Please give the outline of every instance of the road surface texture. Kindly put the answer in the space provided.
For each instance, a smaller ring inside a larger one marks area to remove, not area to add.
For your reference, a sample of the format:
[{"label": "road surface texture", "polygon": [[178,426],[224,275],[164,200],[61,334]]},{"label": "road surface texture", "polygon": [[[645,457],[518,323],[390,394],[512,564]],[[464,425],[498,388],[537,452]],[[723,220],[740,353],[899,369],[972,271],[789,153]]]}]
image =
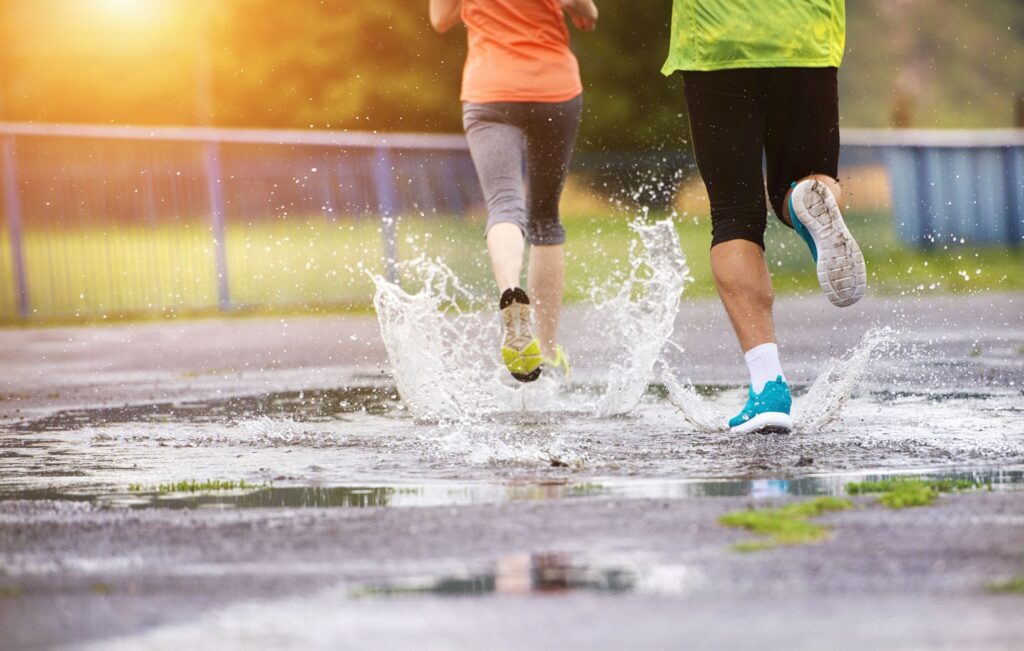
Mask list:
[{"label": "road surface texture", "polygon": [[[777,328],[789,380],[798,388],[812,384],[830,359],[845,356],[872,327],[892,326],[894,343],[874,359],[839,420],[818,430],[746,440],[690,427],[657,385],[631,415],[603,419],[585,414],[525,415],[470,425],[421,423],[403,414],[373,316],[257,317],[2,330],[0,342],[0,649],[310,649],[736,649],[1020,649],[1024,635],[1024,593],[997,589],[1024,574],[1024,295],[978,294],[869,299],[844,311],[830,310],[819,297],[785,297],[776,304]],[[684,300],[664,365],[702,387],[711,406],[727,415],[741,403],[745,371],[718,302]],[[744,553],[733,547],[758,537],[718,523],[727,511],[783,506],[816,495],[851,497],[857,508],[819,516],[830,534],[819,542]],[[869,496],[846,496],[847,480],[910,472],[981,479],[992,487],[943,495],[931,506],[891,511]],[[259,487],[210,495],[162,494],[157,483],[206,478],[245,479]],[[601,352],[609,343],[592,333],[567,343],[582,383],[599,372]],[[568,312],[563,332],[589,332],[594,326],[585,307]]]}]

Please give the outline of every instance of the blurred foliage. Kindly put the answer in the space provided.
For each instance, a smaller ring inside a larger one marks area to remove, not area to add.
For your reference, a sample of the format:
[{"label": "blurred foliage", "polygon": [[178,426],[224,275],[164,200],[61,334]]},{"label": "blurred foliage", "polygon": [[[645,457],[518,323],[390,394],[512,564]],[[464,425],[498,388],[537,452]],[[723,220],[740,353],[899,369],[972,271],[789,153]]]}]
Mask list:
[{"label": "blurred foliage", "polygon": [[235,0],[221,4],[213,21],[213,39],[218,47],[216,59],[216,122],[229,125],[299,127],[323,127],[372,130],[456,131],[461,129],[458,94],[465,39],[456,32],[441,38],[428,26],[425,1],[419,11],[410,11],[408,0],[378,0],[369,3],[304,1],[284,3],[273,0]]},{"label": "blurred foliage", "polygon": [[[19,121],[172,124],[210,123],[231,126],[423,131],[459,131],[461,126],[458,96],[465,41],[463,28],[439,36],[429,28],[425,0],[380,0],[358,3],[347,0],[0,0],[0,117]],[[1024,0],[986,0],[984,12],[975,3],[926,0],[848,0],[847,56],[840,76],[843,122],[850,126],[885,126],[891,123],[894,103],[900,99],[907,107],[912,127],[1009,126],[1013,120],[1013,96],[1024,90],[1019,73],[1024,40]],[[583,34],[570,29],[585,81],[585,116],[579,145],[588,150],[680,148],[687,133],[680,75],[664,79],[659,73],[666,51],[671,0],[598,1],[602,13],[597,32]]]},{"label": "blurred foliage", "polygon": [[[222,6],[216,20],[216,40],[224,46],[217,58],[219,85],[215,121],[222,124],[425,131],[460,131],[462,107],[458,101],[466,41],[463,27],[443,35],[434,33],[426,19],[425,1],[421,11],[409,11],[408,0],[386,0],[338,8],[338,3],[281,3],[270,0],[237,0]],[[581,149],[658,147],[667,142],[676,149],[687,130],[679,76],[667,81],[659,72],[667,49],[669,3],[649,3],[657,11],[639,11],[628,3],[604,3],[600,30],[583,35],[570,28],[585,85],[585,114],[580,139]]]},{"label": "blurred foliage", "polygon": [[884,127],[892,125],[894,104],[901,99],[909,115],[907,126],[925,128],[958,128],[1003,127],[1014,126],[1014,97],[1024,94],[1024,76],[1020,75],[1024,53],[1024,0],[940,0],[847,0],[848,31],[840,84],[842,123],[849,126]]}]

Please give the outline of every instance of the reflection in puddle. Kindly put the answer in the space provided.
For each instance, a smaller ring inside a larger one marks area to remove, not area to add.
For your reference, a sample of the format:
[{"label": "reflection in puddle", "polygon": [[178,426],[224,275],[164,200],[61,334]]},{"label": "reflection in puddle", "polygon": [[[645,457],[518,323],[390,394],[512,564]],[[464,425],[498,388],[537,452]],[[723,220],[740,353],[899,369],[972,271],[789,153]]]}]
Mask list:
[{"label": "reflection in puddle", "polygon": [[[437,577],[410,578],[365,586],[353,591],[353,596],[393,596],[423,594],[433,594],[453,596],[471,596],[492,594],[511,595],[523,595],[535,593],[555,594],[578,590],[605,592],[620,592],[636,590],[641,584],[641,576],[651,571],[623,565],[589,562],[573,562],[569,555],[561,553],[524,554],[511,555],[500,558],[485,572]],[[677,579],[669,590],[677,593],[685,587],[685,573],[678,567],[673,574]]]},{"label": "reflection in puddle", "polygon": [[[335,388],[274,392],[263,394],[204,400],[61,410],[48,416],[13,424],[10,429],[17,433],[64,432],[89,427],[99,427],[129,423],[212,423],[229,424],[262,417],[291,419],[296,422],[317,422],[342,418],[347,414],[362,413],[380,416],[405,416],[394,385],[371,384]],[[983,400],[997,398],[1001,394],[969,391],[942,391],[919,392],[908,390],[875,390],[870,393],[877,402],[889,403],[900,400],[921,399],[933,402],[949,402],[959,400]],[[483,420],[488,422],[524,425],[558,422],[568,417],[583,417],[587,412],[515,412],[495,414]],[[729,385],[713,385],[697,384],[692,388],[701,397],[712,397],[734,388]],[[567,394],[592,395],[598,391],[598,385],[576,383],[561,388]],[[653,383],[647,387],[646,395],[664,401],[670,393],[665,384]],[[808,387],[794,386],[794,395],[803,395]]]},{"label": "reflection in puddle", "polygon": [[[176,423],[206,423],[231,424],[261,418],[289,419],[294,422],[318,422],[342,419],[349,414],[363,413],[377,416],[406,417],[394,385],[369,384],[335,388],[272,392],[263,394],[181,402],[165,402],[113,407],[98,407],[60,410],[50,415],[13,424],[10,429],[16,433],[67,432],[89,427],[98,428],[119,424],[148,423],[172,425]],[[567,417],[589,417],[589,412],[561,412],[514,412],[494,414],[484,420],[488,422],[523,425],[556,423]],[[563,393],[586,396],[596,394],[600,387],[592,384],[576,383],[562,387]],[[714,385],[699,385],[695,388],[703,396],[715,395],[729,387]],[[668,394],[663,385],[653,384],[648,387],[648,394],[663,398]]]},{"label": "reflection in puddle", "polygon": [[261,417],[286,417],[298,422],[313,422],[337,419],[347,414],[362,413],[377,415],[394,414],[401,415],[396,388],[377,384],[330,389],[277,392],[257,395],[177,403],[157,403],[108,408],[94,408],[63,410],[49,416],[15,424],[11,429],[18,433],[57,431],[63,432],[88,427],[97,427],[126,423],[229,423]]},{"label": "reflection in puddle", "polygon": [[369,485],[311,487],[267,487],[244,490],[186,493],[133,492],[123,493],[72,492],[48,490],[0,492],[0,499],[33,499],[91,501],[103,506],[138,508],[356,508],[379,507],[425,507],[491,504],[514,501],[538,501],[600,497],[627,499],[681,499],[701,497],[750,497],[756,499],[797,496],[845,495],[848,482],[875,481],[900,476],[915,476],[924,479],[963,479],[991,486],[992,490],[1017,490],[1024,487],[1024,471],[988,470],[903,473],[854,473],[782,479],[703,480],[683,479],[599,479],[582,482],[554,481],[502,483],[453,481],[422,484]]},{"label": "reflection in puddle", "polygon": [[[514,491],[555,491],[554,498],[573,496],[587,477],[606,490],[609,476],[619,480],[610,490],[643,497],[758,493],[779,487],[704,483],[680,487],[671,481],[623,484],[640,478],[717,477],[782,477],[854,472],[904,472],[925,468],[1024,468],[1024,431],[1020,427],[1020,392],[986,386],[987,392],[939,399],[929,393],[867,393],[846,402],[843,422],[786,436],[736,437],[714,428],[701,429],[685,423],[662,385],[651,385],[640,405],[627,417],[597,418],[588,413],[534,411],[495,414],[470,422],[417,422],[400,403],[394,385],[381,384],[271,393],[185,402],[69,410],[0,427],[0,493],[42,490],[96,494],[126,489],[130,482],[151,485],[185,479],[227,478],[292,486],[395,487],[454,481],[413,495],[384,494],[384,499],[314,494],[284,495],[285,502],[347,506],[394,506],[484,502],[521,499]],[[705,424],[722,420],[743,391],[733,388],[698,386],[691,396],[706,408]],[[275,506],[281,493],[250,498],[213,499],[213,505]],[[819,494],[837,489],[806,488],[792,482],[782,492]],[[581,392],[593,400],[591,384],[560,386],[560,392]],[[179,500],[173,505],[204,506],[212,502]],[[551,489],[543,480],[570,483]],[[927,423],[919,418],[923,407],[930,413]]]}]

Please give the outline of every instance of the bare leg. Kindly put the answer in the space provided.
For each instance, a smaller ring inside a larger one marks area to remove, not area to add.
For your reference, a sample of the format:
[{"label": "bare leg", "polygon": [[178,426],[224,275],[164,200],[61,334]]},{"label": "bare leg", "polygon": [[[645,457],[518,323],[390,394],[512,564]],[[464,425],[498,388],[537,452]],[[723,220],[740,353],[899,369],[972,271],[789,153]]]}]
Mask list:
[{"label": "bare leg", "polygon": [[525,245],[523,233],[518,225],[508,222],[500,222],[492,226],[487,233],[487,244],[496,281],[500,292],[519,286]]},{"label": "bare leg", "polygon": [[775,338],[772,310],[774,296],[769,271],[766,264],[763,251],[758,244],[745,240],[737,239],[720,243],[711,249],[711,264],[718,292],[728,314],[742,349],[745,352],[761,344],[774,342]]},{"label": "bare leg", "polygon": [[[812,174],[799,180],[798,183],[807,180],[816,180],[822,183],[832,192],[837,204],[841,206],[842,190],[838,182],[830,176],[821,174]],[[790,189],[786,195],[784,204],[787,208],[781,218],[786,224],[792,226],[791,219],[788,213],[789,198],[793,189]]]},{"label": "bare leg", "polygon": [[537,333],[544,356],[549,359],[554,359],[557,342],[557,333],[564,288],[564,258],[563,245],[531,245],[528,273],[529,294],[533,303]]}]

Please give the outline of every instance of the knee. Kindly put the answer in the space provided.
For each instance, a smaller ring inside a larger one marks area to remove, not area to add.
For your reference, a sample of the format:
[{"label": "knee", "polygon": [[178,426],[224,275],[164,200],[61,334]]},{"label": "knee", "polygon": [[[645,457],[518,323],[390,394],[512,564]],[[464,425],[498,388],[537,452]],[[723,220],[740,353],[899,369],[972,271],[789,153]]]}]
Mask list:
[{"label": "knee", "polygon": [[717,268],[713,270],[716,288],[720,296],[742,301],[746,305],[763,310],[772,310],[774,306],[774,293],[770,284],[764,285],[747,276],[742,276],[732,272],[724,272]]},{"label": "knee", "polygon": [[740,215],[723,218],[713,218],[712,229],[712,248],[725,243],[737,240],[749,242],[757,245],[761,250],[765,250],[764,239],[764,234],[766,226],[766,216],[762,214],[758,216],[749,215]]},{"label": "knee", "polygon": [[507,188],[499,188],[490,193],[486,198],[489,212],[514,212],[526,215],[526,205],[525,200],[521,192],[512,186]]},{"label": "knee", "polygon": [[731,198],[727,201],[713,202],[711,206],[712,230],[712,247],[734,240],[744,240],[755,244],[764,250],[764,234],[767,223],[767,214],[764,199],[764,192],[763,188],[742,199]]},{"label": "knee", "polygon": [[766,308],[772,308],[774,297],[770,282],[766,282],[768,272],[763,251],[755,242],[738,238],[715,245],[711,251],[711,266],[717,288],[722,295],[742,297],[744,301],[756,303]]},{"label": "knee", "polygon": [[487,208],[489,218],[494,221],[513,221],[525,225],[527,218],[527,211],[525,201],[521,192],[511,189],[500,189],[493,192],[486,197]]},{"label": "knee", "polygon": [[527,221],[525,205],[521,198],[512,193],[499,193],[488,199],[488,217],[485,231],[486,235],[494,225],[501,223],[511,223],[518,227],[525,235],[527,231]]},{"label": "knee", "polygon": [[556,245],[563,244],[566,238],[564,229],[556,212],[552,214],[539,214],[535,212],[530,215],[527,231],[527,236],[531,245]]}]

